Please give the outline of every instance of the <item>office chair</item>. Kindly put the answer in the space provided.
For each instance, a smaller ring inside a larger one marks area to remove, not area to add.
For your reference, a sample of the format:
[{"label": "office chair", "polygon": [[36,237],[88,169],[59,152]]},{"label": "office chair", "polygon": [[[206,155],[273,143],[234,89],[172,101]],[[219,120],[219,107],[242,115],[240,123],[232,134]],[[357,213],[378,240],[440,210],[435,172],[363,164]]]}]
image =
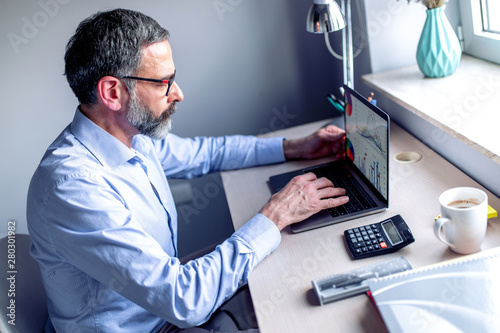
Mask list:
[{"label": "office chair", "polygon": [[[8,265],[13,262],[8,262],[8,248],[9,242],[8,237],[0,239],[0,271],[4,275],[0,279],[0,308],[3,309],[0,318],[0,332],[12,333],[37,332],[43,332],[48,316],[45,293],[40,276],[40,271],[37,262],[30,256],[29,252],[31,241],[29,235],[23,234],[15,234],[15,265],[14,269]],[[15,299],[15,326],[8,323],[10,319],[6,314],[12,312],[8,309],[11,299]],[[15,297],[9,297],[9,290],[14,291],[15,288]],[[16,277],[10,281],[6,279],[12,275]],[[18,273],[12,274],[7,272],[14,271]],[[11,286],[11,281],[16,283]]]}]

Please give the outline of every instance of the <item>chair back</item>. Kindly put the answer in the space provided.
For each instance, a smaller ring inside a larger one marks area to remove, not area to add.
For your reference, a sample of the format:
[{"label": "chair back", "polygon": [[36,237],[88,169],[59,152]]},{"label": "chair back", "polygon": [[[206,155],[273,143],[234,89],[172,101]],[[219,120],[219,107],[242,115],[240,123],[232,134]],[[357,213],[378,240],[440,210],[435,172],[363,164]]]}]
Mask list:
[{"label": "chair back", "polygon": [[0,278],[0,306],[2,313],[0,316],[0,332],[12,333],[37,332],[43,332],[48,316],[45,291],[42,283],[38,264],[31,256],[29,252],[31,241],[29,235],[23,234],[16,234],[15,236],[0,238],[0,271],[7,276]]}]

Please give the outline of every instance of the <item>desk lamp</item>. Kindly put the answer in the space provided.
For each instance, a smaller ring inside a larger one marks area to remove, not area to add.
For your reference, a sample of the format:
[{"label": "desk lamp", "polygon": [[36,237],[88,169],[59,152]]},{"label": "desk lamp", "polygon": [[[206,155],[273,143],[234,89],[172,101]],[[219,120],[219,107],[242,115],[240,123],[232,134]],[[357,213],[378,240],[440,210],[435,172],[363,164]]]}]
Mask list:
[{"label": "desk lamp", "polygon": [[[306,23],[306,28],[308,32],[319,34],[324,34],[326,44],[328,49],[333,56],[339,59],[343,60],[343,81],[345,85],[354,88],[353,71],[352,32],[351,27],[351,0],[347,0],[347,7],[346,0],[341,0],[341,7],[333,0],[314,0],[314,4],[310,7]],[[340,30],[342,29],[343,52],[342,56],[337,55],[331,46],[328,36],[328,33]],[[336,99],[333,94],[329,94],[328,99],[337,110],[343,111],[343,103]]]}]

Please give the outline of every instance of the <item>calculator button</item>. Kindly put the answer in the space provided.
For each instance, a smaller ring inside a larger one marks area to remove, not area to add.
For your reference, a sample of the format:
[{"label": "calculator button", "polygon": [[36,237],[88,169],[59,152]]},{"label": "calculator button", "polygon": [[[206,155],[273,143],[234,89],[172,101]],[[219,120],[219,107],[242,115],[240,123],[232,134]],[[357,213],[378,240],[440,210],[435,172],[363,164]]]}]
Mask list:
[{"label": "calculator button", "polygon": [[368,251],[373,251],[374,249],[375,248],[371,245],[370,245],[366,248],[368,248]]},{"label": "calculator button", "polygon": [[356,242],[352,244],[354,245],[353,246],[355,249],[363,247],[365,244],[362,242]]},{"label": "calculator button", "polygon": [[357,239],[358,242],[363,242],[363,238],[359,237]]},{"label": "calculator button", "polygon": [[355,249],[355,253],[359,255],[360,254],[362,253],[361,249],[357,248],[359,249]]},{"label": "calculator button", "polygon": [[354,234],[354,232],[351,228],[349,231],[348,229],[348,234],[350,235]]},{"label": "calculator button", "polygon": [[385,242],[381,242],[380,245],[381,248],[387,248],[387,244]]},{"label": "calculator button", "polygon": [[363,247],[361,248],[362,252],[367,252],[367,250],[368,252],[367,247]]},{"label": "calculator button", "polygon": [[380,247],[378,244],[374,244],[374,248],[377,250],[381,248]]}]

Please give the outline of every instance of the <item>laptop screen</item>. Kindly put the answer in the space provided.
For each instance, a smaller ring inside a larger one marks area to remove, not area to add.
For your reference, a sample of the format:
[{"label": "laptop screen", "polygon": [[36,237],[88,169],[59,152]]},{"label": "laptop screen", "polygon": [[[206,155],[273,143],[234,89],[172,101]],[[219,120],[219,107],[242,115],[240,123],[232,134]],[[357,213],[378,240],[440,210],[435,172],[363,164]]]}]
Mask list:
[{"label": "laptop screen", "polygon": [[346,145],[346,155],[366,177],[370,182],[387,201],[388,199],[388,149],[389,121],[388,116],[375,106],[357,93],[349,88],[345,87],[346,104],[345,115]]}]

